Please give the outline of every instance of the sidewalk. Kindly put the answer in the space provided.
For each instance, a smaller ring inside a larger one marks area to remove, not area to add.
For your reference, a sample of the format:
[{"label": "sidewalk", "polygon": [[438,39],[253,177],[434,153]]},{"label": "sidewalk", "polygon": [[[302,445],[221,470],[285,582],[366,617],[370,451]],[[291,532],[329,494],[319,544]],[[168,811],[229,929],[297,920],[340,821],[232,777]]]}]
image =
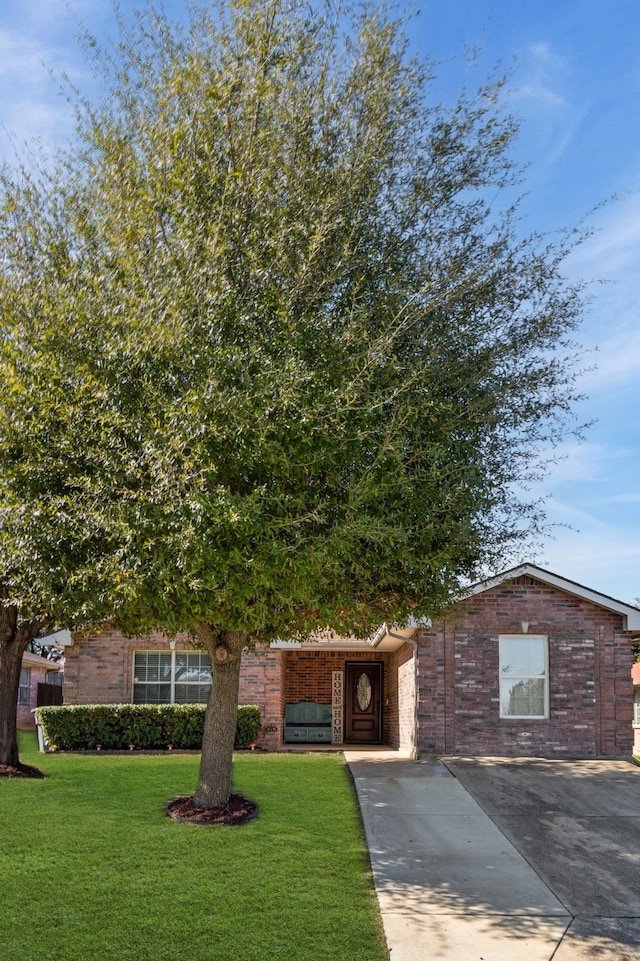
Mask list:
[{"label": "sidewalk", "polygon": [[437,759],[410,761],[387,749],[374,752],[344,751],[354,779],[362,813],[381,912],[391,961],[550,961],[573,918],[454,776]]}]

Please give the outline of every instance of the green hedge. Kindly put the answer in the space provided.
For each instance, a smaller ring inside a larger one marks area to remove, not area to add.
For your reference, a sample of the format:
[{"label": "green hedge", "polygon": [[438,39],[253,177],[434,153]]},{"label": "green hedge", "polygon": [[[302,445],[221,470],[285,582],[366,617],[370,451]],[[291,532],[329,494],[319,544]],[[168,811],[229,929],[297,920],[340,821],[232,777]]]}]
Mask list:
[{"label": "green hedge", "polygon": [[[103,750],[128,750],[132,744],[138,750],[166,749],[170,743],[176,749],[200,749],[203,733],[205,706],[200,704],[180,705],[174,704],[152,705],[113,704],[107,705],[50,706],[37,708],[34,712],[47,744],[54,750],[95,750],[99,744]],[[256,741],[260,726],[260,711],[259,706],[238,706],[238,715],[235,744],[236,749],[246,748]]]}]

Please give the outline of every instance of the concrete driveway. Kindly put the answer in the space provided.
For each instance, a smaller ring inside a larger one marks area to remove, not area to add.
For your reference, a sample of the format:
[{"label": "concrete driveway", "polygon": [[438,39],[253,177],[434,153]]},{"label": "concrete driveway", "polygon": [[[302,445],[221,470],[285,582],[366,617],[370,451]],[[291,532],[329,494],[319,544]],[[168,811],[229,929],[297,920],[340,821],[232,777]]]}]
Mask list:
[{"label": "concrete driveway", "polygon": [[446,766],[557,897],[574,919],[553,961],[567,961],[578,955],[571,947],[574,938],[592,946],[588,957],[603,959],[640,956],[640,768],[625,760],[583,760],[579,761],[531,759],[445,758]]},{"label": "concrete driveway", "polygon": [[359,797],[382,918],[392,961],[637,961],[640,957],[640,769],[625,761],[551,761],[532,759],[500,759],[424,758],[414,763],[386,750],[370,755],[345,751]]}]

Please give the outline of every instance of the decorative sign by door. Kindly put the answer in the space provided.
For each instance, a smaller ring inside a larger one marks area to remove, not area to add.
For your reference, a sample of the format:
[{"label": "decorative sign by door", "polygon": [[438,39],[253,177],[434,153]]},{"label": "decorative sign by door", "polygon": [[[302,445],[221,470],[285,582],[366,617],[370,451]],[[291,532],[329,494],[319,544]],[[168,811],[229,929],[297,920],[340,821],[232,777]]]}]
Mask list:
[{"label": "decorative sign by door", "polygon": [[343,671],[332,671],[332,744],[343,744],[343,683],[344,675]]}]

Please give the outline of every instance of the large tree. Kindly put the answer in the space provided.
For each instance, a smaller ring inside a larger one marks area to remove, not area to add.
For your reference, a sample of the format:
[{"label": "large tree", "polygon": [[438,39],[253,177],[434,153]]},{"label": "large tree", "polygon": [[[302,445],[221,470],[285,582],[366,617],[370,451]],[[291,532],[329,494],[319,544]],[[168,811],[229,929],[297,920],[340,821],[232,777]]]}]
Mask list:
[{"label": "large tree", "polygon": [[78,101],[78,136],[46,172],[4,172],[0,414],[1,482],[11,509],[1,512],[7,601],[33,616],[54,593],[70,624],[88,622],[103,610],[128,632],[188,630],[212,656],[212,678],[196,803],[209,807],[228,799],[241,652],[256,640],[307,635],[320,627],[364,636],[381,622],[434,612],[468,579],[517,550],[538,527],[541,513],[522,491],[540,468],[539,454],[572,429],[574,350],[568,340],[580,317],[581,299],[560,272],[572,237],[548,243],[519,229],[510,147],[517,127],[500,109],[502,83],[494,81],[447,109],[429,103],[431,65],[410,58],[402,23],[381,9],[297,0],[251,0],[191,9],[184,29],[146,7],[110,49],[84,38],[105,90],[99,103]]}]

